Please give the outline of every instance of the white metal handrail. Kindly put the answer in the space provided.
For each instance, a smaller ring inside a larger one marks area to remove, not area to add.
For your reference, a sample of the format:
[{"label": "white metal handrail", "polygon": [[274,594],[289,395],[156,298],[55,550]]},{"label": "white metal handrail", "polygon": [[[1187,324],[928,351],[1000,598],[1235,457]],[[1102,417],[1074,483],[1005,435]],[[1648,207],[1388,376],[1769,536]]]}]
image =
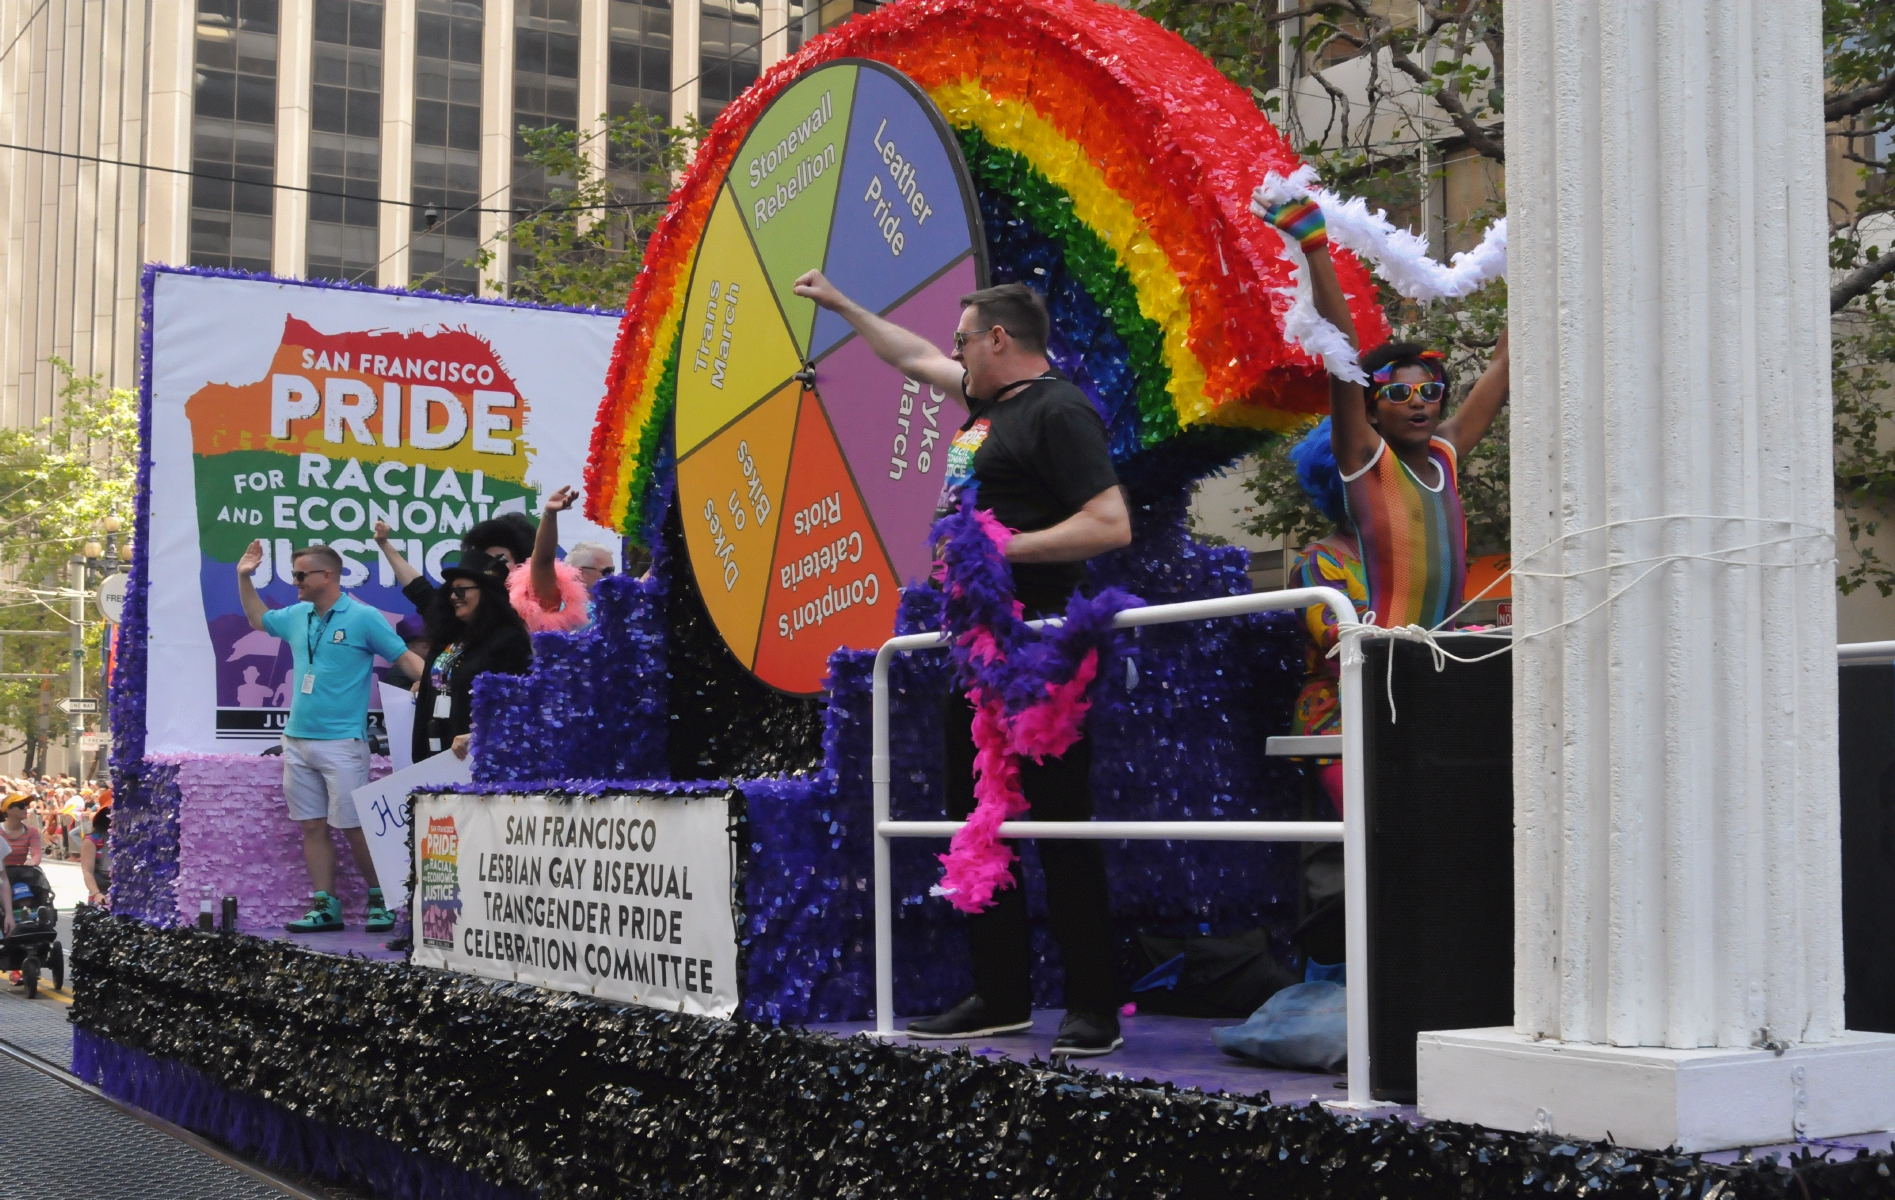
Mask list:
[{"label": "white metal handrail", "polygon": [[[1120,840],[1341,841],[1344,848],[1345,952],[1356,985],[1347,988],[1348,1106],[1370,1108],[1367,995],[1367,930],[1365,844],[1362,820],[1363,787],[1360,638],[1372,628],[1361,624],[1348,597],[1333,588],[1305,588],[1128,609],[1116,615],[1111,627],[1119,629],[1323,606],[1335,616],[1342,644],[1339,695],[1342,722],[1344,817],[1342,822],[1223,822],[1219,821],[1005,822],[998,828],[1002,837]],[[874,840],[876,1034],[894,1035],[891,871],[889,839],[899,837],[951,837],[962,821],[890,821],[890,781],[888,667],[895,653],[945,648],[947,641],[939,632],[900,636],[883,643],[874,662],[872,690],[872,764]],[[1059,625],[1059,619],[1031,622],[1034,626]]]}]

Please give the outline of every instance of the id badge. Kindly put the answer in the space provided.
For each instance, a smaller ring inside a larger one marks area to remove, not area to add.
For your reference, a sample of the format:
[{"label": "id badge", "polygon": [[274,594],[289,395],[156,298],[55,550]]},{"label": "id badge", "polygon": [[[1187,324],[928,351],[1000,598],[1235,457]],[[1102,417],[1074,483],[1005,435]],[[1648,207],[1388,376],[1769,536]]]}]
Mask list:
[{"label": "id badge", "polygon": [[432,715],[435,719],[450,720],[452,699],[451,693],[436,693]]},{"label": "id badge", "polygon": [[302,694],[306,695],[313,694],[313,689],[315,678],[313,670],[305,673],[302,680],[300,690]]},{"label": "id badge", "polygon": [[428,741],[430,751],[436,753],[442,750],[441,740],[437,738],[429,738]]}]

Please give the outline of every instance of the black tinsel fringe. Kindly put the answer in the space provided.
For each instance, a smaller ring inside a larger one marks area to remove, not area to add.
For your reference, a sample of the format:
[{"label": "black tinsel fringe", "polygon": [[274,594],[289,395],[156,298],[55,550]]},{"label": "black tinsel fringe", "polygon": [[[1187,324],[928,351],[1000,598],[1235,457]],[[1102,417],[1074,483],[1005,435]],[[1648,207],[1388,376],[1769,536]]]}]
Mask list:
[{"label": "black tinsel fringe", "polygon": [[[286,943],[174,929],[82,908],[76,920],[74,1024],[87,1035],[87,1063],[116,1055],[154,1078],[170,1070],[196,1087],[224,1088],[335,1133],[352,1131],[459,1168],[488,1183],[553,1198],[774,1196],[953,1200],[960,1197],[1418,1198],[1464,1200],[1531,1194],[1702,1200],[1889,1196],[1892,1187],[1887,1154],[1830,1162],[1810,1155],[1720,1166],[1689,1157],[1488,1132],[1472,1127],[1364,1119],[1135,1081],[756,1024],[675,1014],[390,963],[317,954]],[[256,1122],[254,1104],[201,1106]]]}]

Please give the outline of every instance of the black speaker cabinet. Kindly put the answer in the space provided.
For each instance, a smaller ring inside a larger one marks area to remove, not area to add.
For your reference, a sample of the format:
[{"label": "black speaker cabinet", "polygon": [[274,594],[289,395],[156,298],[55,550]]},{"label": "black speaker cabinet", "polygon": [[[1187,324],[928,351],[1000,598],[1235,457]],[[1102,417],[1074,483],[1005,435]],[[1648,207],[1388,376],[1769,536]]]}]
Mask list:
[{"label": "black speaker cabinet", "polygon": [[[1417,643],[1368,640],[1364,676],[1369,963],[1366,973],[1349,964],[1349,986],[1367,986],[1370,1017],[1371,1090],[1378,1100],[1413,1104],[1416,1097],[1416,1036],[1420,1031],[1511,1025],[1513,975],[1511,654],[1474,664],[1449,663],[1438,673],[1428,650]],[[1494,638],[1443,636],[1440,644],[1465,658],[1499,647]]]},{"label": "black speaker cabinet", "polygon": [[1895,665],[1851,665],[1840,667],[1839,706],[1843,930],[1845,966],[1845,1021],[1850,1030],[1895,1033]]}]

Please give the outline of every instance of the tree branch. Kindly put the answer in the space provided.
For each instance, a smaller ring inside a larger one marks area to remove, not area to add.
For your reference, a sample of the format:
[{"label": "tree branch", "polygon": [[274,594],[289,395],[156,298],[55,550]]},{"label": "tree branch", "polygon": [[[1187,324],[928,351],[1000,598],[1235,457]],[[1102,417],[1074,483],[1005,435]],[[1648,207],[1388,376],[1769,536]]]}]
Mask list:
[{"label": "tree branch", "polygon": [[1891,250],[1880,258],[1872,260],[1851,272],[1832,287],[1830,297],[1831,313],[1838,312],[1854,299],[1867,293],[1885,277],[1895,272],[1895,250]]},{"label": "tree branch", "polygon": [[1879,82],[1838,94],[1825,99],[1825,121],[1831,123],[1840,121],[1865,109],[1875,106],[1895,97],[1895,74],[1891,74]]},{"label": "tree branch", "polygon": [[[1504,141],[1493,136],[1492,131],[1480,125],[1458,96],[1444,86],[1433,93],[1432,97],[1477,152],[1497,162],[1505,163]],[[1392,23],[1372,12],[1363,0],[1348,0],[1349,5],[1373,32],[1368,42],[1381,41],[1386,45],[1394,67],[1425,88],[1435,79],[1409,57],[1394,34]]]}]

